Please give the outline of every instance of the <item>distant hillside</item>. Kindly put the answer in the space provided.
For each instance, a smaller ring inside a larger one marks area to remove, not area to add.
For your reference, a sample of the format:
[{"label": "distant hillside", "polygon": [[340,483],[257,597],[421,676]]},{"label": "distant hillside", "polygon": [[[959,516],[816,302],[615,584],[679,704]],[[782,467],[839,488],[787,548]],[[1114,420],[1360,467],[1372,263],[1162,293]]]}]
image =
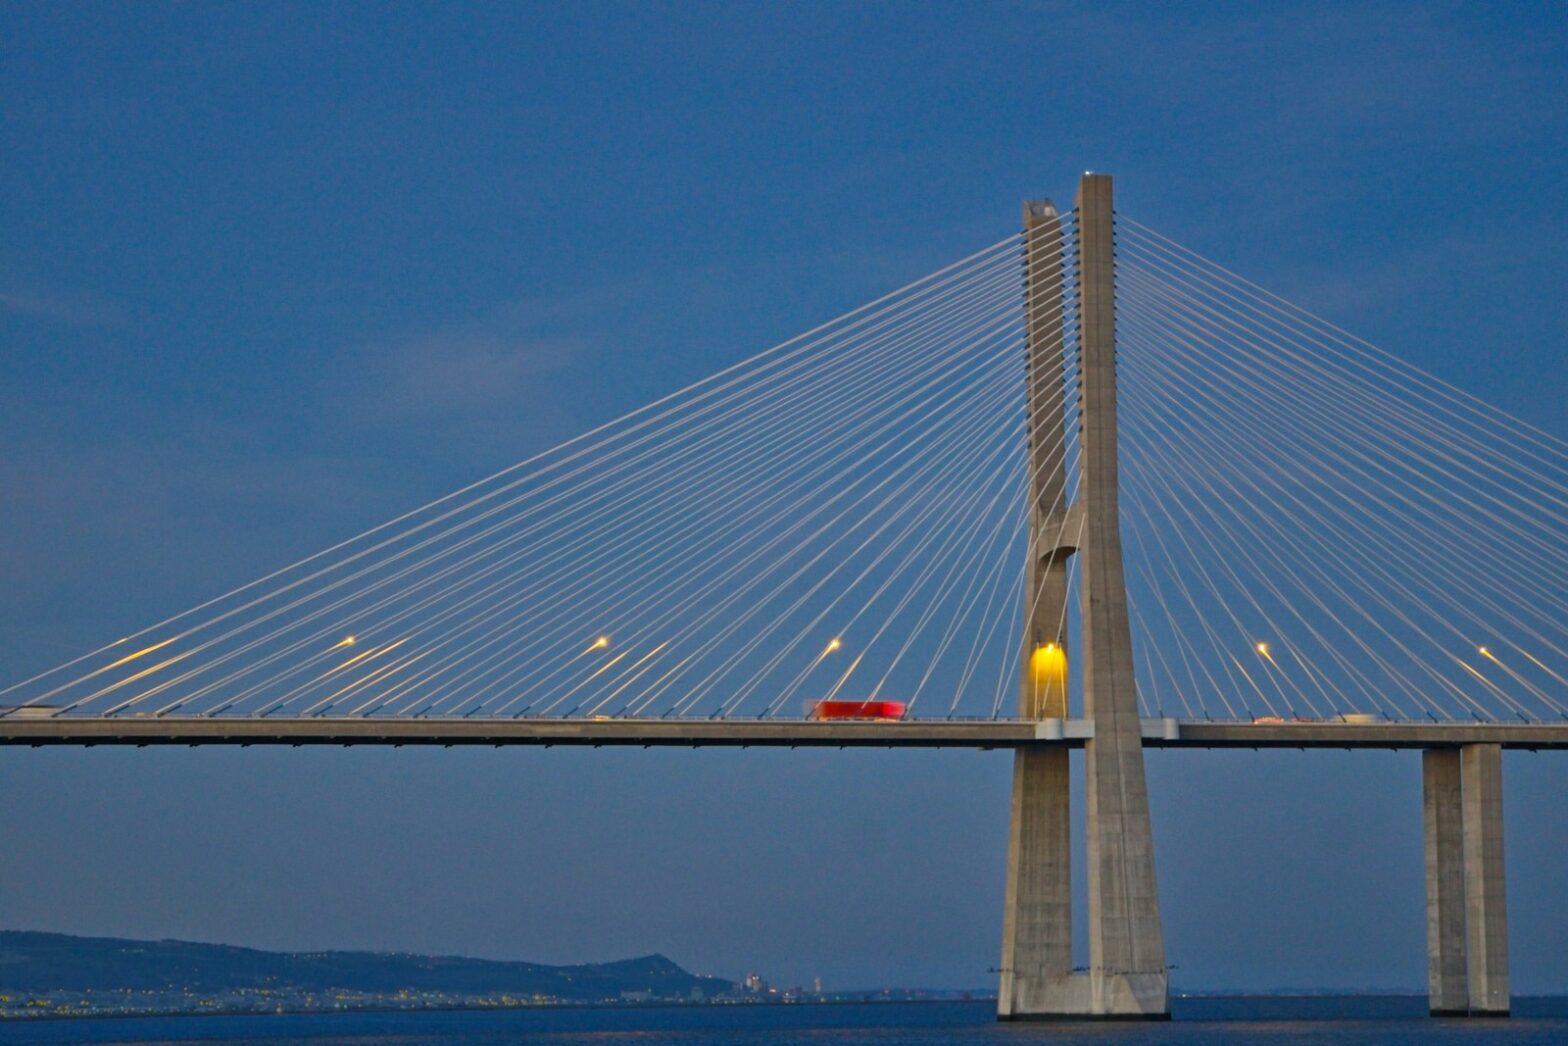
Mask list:
[{"label": "distant hillside", "polygon": [[708,998],[734,988],[730,981],[692,975],[659,954],[603,964],[564,966],[392,953],[342,952],[276,953],[237,947],[166,940],[157,942],[21,931],[0,931],[0,992],[184,990],[210,992],[237,989],[345,990],[369,993],[408,991],[471,994],[548,995],[564,1001],[596,1001],[619,998],[623,992],[649,992],[661,998],[690,997],[695,989]]}]

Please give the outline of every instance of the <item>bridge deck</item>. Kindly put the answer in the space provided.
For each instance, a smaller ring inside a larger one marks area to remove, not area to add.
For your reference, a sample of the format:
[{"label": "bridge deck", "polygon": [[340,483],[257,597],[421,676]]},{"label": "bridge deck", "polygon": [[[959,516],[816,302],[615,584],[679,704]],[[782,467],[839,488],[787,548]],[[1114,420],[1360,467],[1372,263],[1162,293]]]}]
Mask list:
[{"label": "bridge deck", "polygon": [[[99,719],[83,717],[41,718],[0,716],[0,745],[308,745],[498,745],[864,747],[952,747],[986,749],[1042,745],[1080,747],[1093,730],[1087,720],[914,720],[893,722],[784,720],[331,718],[260,719],[187,717]],[[1486,742],[1519,749],[1568,749],[1568,723],[1297,722],[1265,723],[1145,718],[1142,729],[1146,748],[1427,748]]]}]

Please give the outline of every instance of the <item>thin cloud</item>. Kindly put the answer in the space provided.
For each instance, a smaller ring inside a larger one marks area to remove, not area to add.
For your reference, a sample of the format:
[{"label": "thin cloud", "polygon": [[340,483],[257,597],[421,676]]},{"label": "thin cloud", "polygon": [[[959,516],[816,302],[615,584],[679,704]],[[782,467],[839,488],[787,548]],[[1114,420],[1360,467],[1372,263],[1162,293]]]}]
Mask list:
[{"label": "thin cloud", "polygon": [[0,309],[22,316],[78,327],[106,329],[125,326],[127,319],[124,310],[109,302],[84,292],[10,287],[0,290]]},{"label": "thin cloud", "polygon": [[394,347],[370,358],[366,382],[360,383],[361,401],[377,413],[423,414],[487,410],[516,403],[538,389],[538,380],[544,375],[572,367],[588,353],[584,345],[571,339],[483,334],[464,334],[432,337]]},{"label": "thin cloud", "polygon": [[487,315],[463,323],[346,352],[331,396],[363,419],[373,421],[406,420],[426,422],[446,417],[468,417],[530,405],[545,406],[552,400],[545,378],[591,365],[599,356],[596,339],[576,333],[583,318],[566,315],[577,311],[571,304],[519,302],[499,307]]}]

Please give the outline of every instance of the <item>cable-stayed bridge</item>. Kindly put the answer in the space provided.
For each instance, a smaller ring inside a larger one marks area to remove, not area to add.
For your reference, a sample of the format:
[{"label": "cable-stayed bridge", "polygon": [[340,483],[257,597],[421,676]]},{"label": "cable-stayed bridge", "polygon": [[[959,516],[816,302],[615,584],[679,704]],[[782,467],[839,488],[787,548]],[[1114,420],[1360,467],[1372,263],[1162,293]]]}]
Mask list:
[{"label": "cable-stayed bridge", "polygon": [[[1168,986],[1143,770],[1144,747],[1413,747],[1423,754],[1432,1010],[1445,1013],[1505,1014],[1509,1006],[1501,815],[1501,749],[1568,748],[1568,446],[1318,318],[1114,210],[1108,176],[1085,176],[1074,209],[1026,203],[1023,231],[689,387],[297,563],[0,691],[0,744],[526,744],[960,746],[1014,750],[1014,794],[999,1008],[1002,1017],[1166,1015]],[[1069,751],[1082,749],[1088,810],[1089,968],[1072,966]]]}]

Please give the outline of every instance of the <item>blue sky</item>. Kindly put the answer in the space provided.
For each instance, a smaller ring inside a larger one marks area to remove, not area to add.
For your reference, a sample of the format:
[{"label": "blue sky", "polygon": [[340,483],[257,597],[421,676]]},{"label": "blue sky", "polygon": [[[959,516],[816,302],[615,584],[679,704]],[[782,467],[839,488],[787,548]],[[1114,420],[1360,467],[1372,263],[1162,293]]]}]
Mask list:
[{"label": "blue sky", "polygon": [[[0,621],[0,674],[13,679],[152,621],[539,450],[1003,237],[1016,227],[1021,198],[1068,198],[1080,170],[1113,171],[1121,210],[1560,437],[1563,424],[1568,27],[1557,4],[583,5],[7,5],[0,23]],[[296,947],[384,947],[567,961],[660,950],[706,972],[832,982],[988,984],[999,932],[1008,761],[978,754],[27,751],[0,753],[0,788],[39,825],[5,845],[0,925]],[[1414,755],[1158,754],[1150,762],[1171,957],[1188,985],[1423,984],[1418,760]],[[1515,986],[1568,991],[1565,914],[1551,890],[1568,866],[1567,768],[1551,756],[1507,760]]]}]

